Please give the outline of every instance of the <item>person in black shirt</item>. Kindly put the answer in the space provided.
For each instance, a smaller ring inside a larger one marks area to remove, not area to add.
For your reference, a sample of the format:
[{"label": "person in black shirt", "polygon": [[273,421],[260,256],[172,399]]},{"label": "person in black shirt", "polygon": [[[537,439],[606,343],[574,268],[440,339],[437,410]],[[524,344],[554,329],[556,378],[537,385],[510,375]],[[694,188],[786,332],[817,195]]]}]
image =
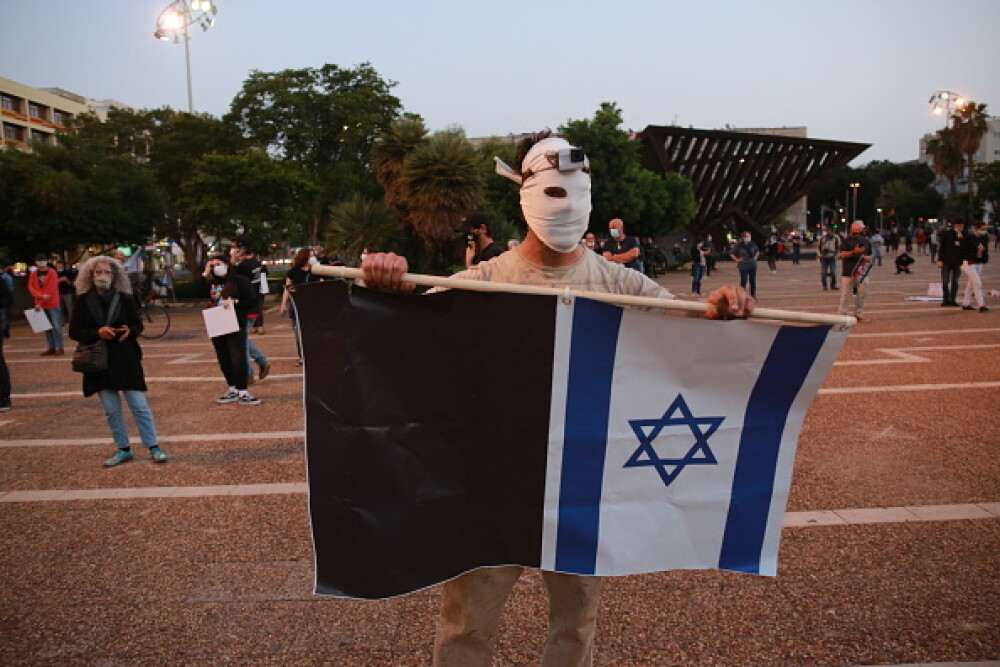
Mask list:
[{"label": "person in black shirt", "polygon": [[603,249],[603,257],[609,261],[622,264],[628,268],[642,272],[640,260],[640,244],[635,237],[625,235],[623,221],[617,218],[611,220],[608,225],[610,237],[605,243]]},{"label": "person in black shirt", "polygon": [[913,272],[908,267],[916,261],[905,251],[898,256],[894,261],[896,269],[896,274],[905,273],[909,274]]},{"label": "person in black shirt", "polygon": [[466,238],[467,242],[465,258],[466,267],[470,267],[489,260],[502,254],[505,250],[491,237],[487,215],[480,213],[474,213],[466,219],[468,230]]},{"label": "person in black shirt", "polygon": [[853,296],[854,302],[854,315],[858,322],[868,322],[862,315],[867,283],[857,272],[864,258],[872,259],[872,248],[870,243],[864,235],[865,226],[862,221],[858,220],[852,223],[850,229],[850,235],[843,241],[839,255],[842,261],[841,297],[839,311],[840,315],[849,315],[850,301]]},{"label": "person in black shirt", "polygon": [[964,220],[955,220],[950,228],[939,234],[940,242],[937,265],[941,270],[943,299],[941,306],[958,306],[957,297],[959,278],[963,261]]},{"label": "person in black shirt", "polygon": [[247,369],[249,380],[253,383],[253,372],[250,359],[257,363],[259,372],[259,377],[262,381],[269,373],[271,367],[266,357],[249,336],[249,327],[262,316],[263,305],[260,293],[262,274],[262,265],[256,257],[248,236],[242,235],[235,238],[231,252],[234,271],[247,278],[256,297],[249,311],[247,320],[244,325],[247,330],[246,340],[247,352]]},{"label": "person in black shirt", "polygon": [[211,339],[220,367],[229,386],[228,391],[216,401],[221,404],[236,402],[245,405],[258,405],[262,402],[248,392],[247,345],[247,317],[256,307],[257,297],[247,278],[239,273],[222,258],[214,258],[207,263],[205,277],[209,279],[213,306],[221,305],[234,308],[239,328],[236,332],[217,336]]}]

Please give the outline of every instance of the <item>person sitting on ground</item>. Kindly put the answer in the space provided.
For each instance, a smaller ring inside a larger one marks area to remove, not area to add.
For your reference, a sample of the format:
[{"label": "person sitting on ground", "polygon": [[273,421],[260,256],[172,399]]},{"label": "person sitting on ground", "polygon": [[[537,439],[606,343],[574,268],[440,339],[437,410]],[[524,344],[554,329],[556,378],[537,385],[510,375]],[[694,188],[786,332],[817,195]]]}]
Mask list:
[{"label": "person sitting on ground", "polygon": [[909,274],[913,272],[908,267],[915,262],[914,258],[905,251],[899,254],[895,260],[896,274],[905,273]]}]

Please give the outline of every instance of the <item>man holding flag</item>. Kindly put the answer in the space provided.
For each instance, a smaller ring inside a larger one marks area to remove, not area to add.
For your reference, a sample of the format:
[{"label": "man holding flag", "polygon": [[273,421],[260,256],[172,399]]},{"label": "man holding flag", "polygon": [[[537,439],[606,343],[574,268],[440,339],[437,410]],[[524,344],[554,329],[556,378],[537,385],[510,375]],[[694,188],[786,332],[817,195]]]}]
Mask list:
[{"label": "man holding flag", "polygon": [[[578,243],[587,228],[591,206],[589,163],[582,150],[545,132],[520,142],[513,169],[498,160],[497,172],[520,184],[520,204],[529,229],[524,240],[516,249],[459,274],[455,278],[537,285],[616,294],[674,298],[670,292],[642,274],[606,260]],[[524,568],[516,565],[475,569],[443,584],[442,603],[433,657],[436,665],[491,665],[497,629],[506,599]],[[597,613],[600,578],[542,570],[542,576],[550,598],[549,630],[542,665],[590,665]],[[415,286],[402,280],[409,266],[404,258],[391,253],[367,255],[361,266],[366,287],[410,292]],[[740,287],[728,286],[711,292],[705,317],[712,319],[743,318],[751,313],[756,302]]]},{"label": "man holding flag", "polygon": [[864,236],[865,224],[860,220],[856,220],[851,224],[849,236],[843,241],[839,255],[842,261],[842,272],[841,295],[839,310],[840,315],[849,315],[852,299],[854,315],[858,322],[868,322],[862,315],[867,285],[866,280],[871,267],[873,251],[870,241]]}]

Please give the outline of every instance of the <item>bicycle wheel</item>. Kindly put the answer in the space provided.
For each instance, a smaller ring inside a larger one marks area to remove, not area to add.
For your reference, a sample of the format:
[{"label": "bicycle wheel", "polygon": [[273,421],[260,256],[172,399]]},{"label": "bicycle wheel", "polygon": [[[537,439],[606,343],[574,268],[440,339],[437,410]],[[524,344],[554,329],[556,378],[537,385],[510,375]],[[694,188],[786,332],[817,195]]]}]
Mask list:
[{"label": "bicycle wheel", "polygon": [[165,335],[169,329],[170,325],[170,317],[168,309],[161,305],[147,304],[142,309],[141,317],[144,327],[141,337],[151,339],[158,339]]}]

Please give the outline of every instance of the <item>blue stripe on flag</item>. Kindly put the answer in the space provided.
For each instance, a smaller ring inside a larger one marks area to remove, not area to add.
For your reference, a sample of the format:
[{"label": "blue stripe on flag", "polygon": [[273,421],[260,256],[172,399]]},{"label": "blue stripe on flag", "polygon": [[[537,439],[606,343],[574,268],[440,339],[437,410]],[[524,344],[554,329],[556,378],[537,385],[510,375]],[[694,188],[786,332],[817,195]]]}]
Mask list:
[{"label": "blue stripe on flag", "polygon": [[785,326],[779,329],[748,402],[735,470],[730,504],[719,560],[719,569],[758,574],[770,507],[781,441],[790,409],[826,339],[830,326],[800,327]]},{"label": "blue stripe on flag", "polygon": [[569,364],[559,501],[559,513],[555,553],[555,570],[583,574],[594,574],[598,544],[599,518],[612,384],[617,341],[623,310],[619,307],[584,299],[576,299],[574,310]]}]

